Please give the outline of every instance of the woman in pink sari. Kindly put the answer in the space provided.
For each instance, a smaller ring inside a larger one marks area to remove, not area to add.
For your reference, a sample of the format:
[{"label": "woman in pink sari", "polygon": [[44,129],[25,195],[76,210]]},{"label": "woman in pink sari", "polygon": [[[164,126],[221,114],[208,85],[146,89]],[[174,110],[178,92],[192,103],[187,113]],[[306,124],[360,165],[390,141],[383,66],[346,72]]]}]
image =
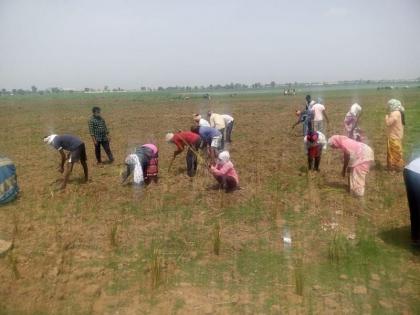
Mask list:
[{"label": "woman in pink sari", "polygon": [[374,161],[374,151],[367,145],[344,136],[334,135],[328,140],[328,144],[335,149],[340,149],[344,154],[344,162],[342,172],[342,176],[345,177],[347,171],[349,174],[349,184],[350,192],[357,196],[364,196],[366,175]]}]

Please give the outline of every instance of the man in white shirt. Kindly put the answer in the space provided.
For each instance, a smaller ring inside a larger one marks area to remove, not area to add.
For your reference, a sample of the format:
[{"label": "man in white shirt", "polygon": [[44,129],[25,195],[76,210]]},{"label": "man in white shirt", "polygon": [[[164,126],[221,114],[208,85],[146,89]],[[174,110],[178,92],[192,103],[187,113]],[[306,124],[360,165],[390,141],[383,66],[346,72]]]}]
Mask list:
[{"label": "man in white shirt", "polygon": [[226,124],[225,126],[225,121],[222,115],[208,111],[208,113],[207,115],[209,119],[210,125],[210,127],[214,128],[218,130],[219,130],[222,135],[221,145],[221,149],[225,148],[224,147],[224,136],[225,130]]},{"label": "man in white shirt", "polygon": [[406,188],[408,202],[410,210],[411,230],[411,235],[412,241],[414,245],[420,246],[420,157],[418,157],[415,159],[405,167],[403,174]]},{"label": "man in white shirt", "polygon": [[230,115],[226,114],[222,114],[223,119],[224,118],[226,129],[226,142],[230,143],[232,142],[231,137],[232,132],[234,123],[234,118]]},{"label": "man in white shirt", "polygon": [[194,114],[193,117],[193,119],[197,126],[202,127],[210,127],[210,125],[208,121],[202,118],[200,114]]},{"label": "man in white shirt", "polygon": [[328,117],[326,113],[325,107],[321,102],[323,101],[320,99],[318,99],[318,102],[312,106],[311,111],[313,115],[313,127],[314,131],[320,131],[325,134],[324,129],[324,117],[328,124],[329,120]]}]

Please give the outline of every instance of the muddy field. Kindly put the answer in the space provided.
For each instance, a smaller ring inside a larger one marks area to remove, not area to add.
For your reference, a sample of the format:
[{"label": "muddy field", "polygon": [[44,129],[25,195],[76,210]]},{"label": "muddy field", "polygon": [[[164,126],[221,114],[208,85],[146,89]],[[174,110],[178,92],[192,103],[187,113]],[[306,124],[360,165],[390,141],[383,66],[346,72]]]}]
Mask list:
[{"label": "muddy field", "polygon": [[[311,314],[397,314],[420,314],[420,255],[410,247],[408,210],[402,176],[384,171],[386,143],[384,132],[385,103],[390,97],[401,98],[407,110],[405,149],[407,157],[420,139],[420,89],[387,91],[347,91],[322,93],[330,120],[327,135],[341,133],[344,116],[352,102],[357,100],[364,108],[360,124],[375,152],[376,166],[368,176],[366,196],[362,199],[353,198],[346,193],[346,181],[340,177],[341,159],[340,153],[329,150],[323,156],[320,174],[307,174],[300,127],[289,130],[295,120],[294,111],[302,106],[304,94],[290,97],[267,93],[214,97],[209,101],[195,95],[187,100],[176,94],[59,95],[54,97],[0,97],[0,152],[13,159],[17,165],[21,192],[17,201],[0,208],[0,238],[14,240],[14,249],[0,259],[0,314]],[[212,189],[214,181],[203,167],[192,181],[185,175],[185,155],[178,157],[171,171],[167,171],[174,147],[164,142],[165,132],[191,127],[191,113],[209,110],[234,114],[235,122],[231,155],[240,176],[242,190],[228,194]],[[86,141],[91,181],[81,185],[82,171],[80,165],[76,166],[66,191],[57,191],[61,177],[57,170],[60,155],[42,143],[42,137],[52,132],[77,134]],[[160,148],[160,182],[143,189],[119,185],[119,175],[125,155],[138,144],[154,141]],[[86,125],[93,105],[101,106],[112,137],[111,145],[117,161],[112,165],[97,166]],[[283,236],[290,234],[291,243],[283,243]]]}]

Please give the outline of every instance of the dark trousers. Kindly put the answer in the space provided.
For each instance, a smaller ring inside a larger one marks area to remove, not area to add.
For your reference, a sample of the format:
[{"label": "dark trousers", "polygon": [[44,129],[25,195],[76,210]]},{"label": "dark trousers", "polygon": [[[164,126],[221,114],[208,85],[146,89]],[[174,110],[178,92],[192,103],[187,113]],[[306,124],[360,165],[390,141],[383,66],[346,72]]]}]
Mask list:
[{"label": "dark trousers", "polygon": [[221,129],[219,129],[220,132],[222,136],[221,143],[221,150],[225,149],[224,148],[225,138],[225,128]]},{"label": "dark trousers", "polygon": [[95,155],[98,163],[100,163],[102,162],[101,157],[101,144],[104,149],[108,157],[108,158],[111,162],[115,160],[114,159],[109,145],[109,141],[97,141],[95,145]]},{"label": "dark trousers", "polygon": [[199,141],[191,146],[195,151],[196,153],[194,153],[191,148],[188,148],[188,150],[186,156],[187,169],[187,173],[189,177],[193,177],[196,174],[198,162],[197,163],[197,158],[196,154],[198,151],[201,145],[201,140],[199,140]]},{"label": "dark trousers", "polygon": [[410,210],[411,230],[411,237],[414,242],[420,242],[420,174],[414,172],[406,169],[405,168],[403,173],[406,189],[408,202]]},{"label": "dark trousers", "polygon": [[234,124],[234,121],[230,122],[226,127],[226,142],[230,143],[231,141],[231,136]]},{"label": "dark trousers", "polygon": [[320,155],[316,157],[311,157],[308,153],[308,169],[311,170],[312,170],[312,167],[315,171],[319,171],[319,167],[321,159],[321,153]]}]

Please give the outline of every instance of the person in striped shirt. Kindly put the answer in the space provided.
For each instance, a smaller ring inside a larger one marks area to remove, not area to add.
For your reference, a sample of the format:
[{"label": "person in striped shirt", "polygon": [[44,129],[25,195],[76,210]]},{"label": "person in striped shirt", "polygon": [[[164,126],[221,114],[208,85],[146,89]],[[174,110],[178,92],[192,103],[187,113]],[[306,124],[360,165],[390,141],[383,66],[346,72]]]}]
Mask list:
[{"label": "person in striped shirt", "polygon": [[99,107],[93,107],[92,112],[93,114],[88,123],[90,135],[94,144],[95,150],[95,154],[98,164],[102,164],[101,153],[101,146],[103,147],[107,155],[110,162],[112,163],[114,160],[109,144],[111,139],[110,140],[109,132],[104,119],[100,116],[101,110]]}]

